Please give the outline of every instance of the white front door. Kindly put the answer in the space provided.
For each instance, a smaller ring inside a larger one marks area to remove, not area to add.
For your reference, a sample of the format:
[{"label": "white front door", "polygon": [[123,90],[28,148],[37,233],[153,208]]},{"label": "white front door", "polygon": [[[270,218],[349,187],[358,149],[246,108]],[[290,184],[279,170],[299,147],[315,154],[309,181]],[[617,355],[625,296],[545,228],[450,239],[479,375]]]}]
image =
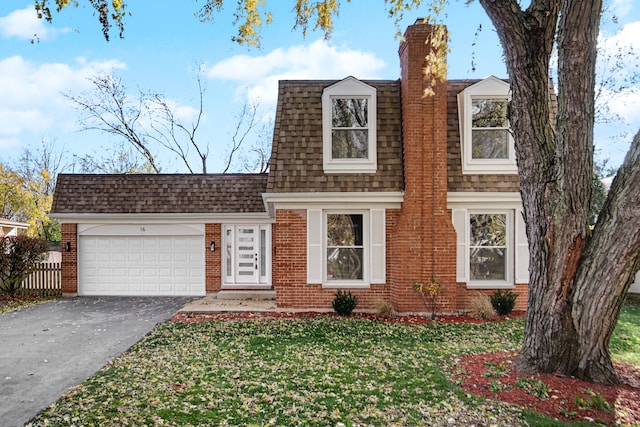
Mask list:
[{"label": "white front door", "polygon": [[258,247],[258,227],[241,226],[236,228],[235,237],[236,267],[235,270],[235,283],[242,284],[256,284],[259,282]]},{"label": "white front door", "polygon": [[226,225],[223,232],[225,249],[223,253],[224,279],[223,287],[231,288],[264,287],[270,287],[271,254],[270,233],[271,225]]}]

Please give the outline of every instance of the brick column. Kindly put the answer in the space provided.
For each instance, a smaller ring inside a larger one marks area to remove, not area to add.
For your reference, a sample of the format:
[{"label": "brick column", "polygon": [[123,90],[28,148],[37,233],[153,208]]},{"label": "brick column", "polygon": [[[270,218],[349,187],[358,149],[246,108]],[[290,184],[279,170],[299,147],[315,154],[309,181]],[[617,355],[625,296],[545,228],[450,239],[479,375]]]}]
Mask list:
[{"label": "brick column", "polygon": [[456,236],[447,207],[447,105],[446,101],[447,89],[446,81],[439,81],[434,89],[435,95],[425,97],[424,92],[427,83],[424,76],[425,60],[430,48],[428,42],[432,26],[421,23],[417,23],[407,28],[404,40],[399,49],[401,73],[405,197],[396,229],[393,249],[391,298],[396,310],[402,313],[428,311],[413,289],[413,283],[428,281],[435,275],[436,280],[442,284],[445,292],[441,297],[439,312],[454,312],[456,304],[455,264],[456,260]]},{"label": "brick column", "polygon": [[[220,291],[222,282],[221,275],[221,264],[222,254],[225,249],[222,245],[221,232],[221,224],[205,224],[205,275],[206,293],[214,293]],[[216,249],[213,253],[210,249],[210,245],[212,241],[216,243]]]},{"label": "brick column", "polygon": [[[78,243],[77,224],[61,224],[62,245],[61,278],[62,281],[61,286],[63,296],[71,297],[77,295],[78,291]],[[67,244],[69,244],[69,251],[67,251]]]}]

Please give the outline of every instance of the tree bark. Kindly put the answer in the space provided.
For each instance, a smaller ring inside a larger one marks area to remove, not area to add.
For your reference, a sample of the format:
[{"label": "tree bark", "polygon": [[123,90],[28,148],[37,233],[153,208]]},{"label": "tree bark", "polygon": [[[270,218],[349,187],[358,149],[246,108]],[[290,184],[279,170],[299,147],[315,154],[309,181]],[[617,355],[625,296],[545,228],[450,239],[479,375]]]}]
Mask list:
[{"label": "tree bark", "polygon": [[[600,0],[534,0],[524,12],[515,0],[479,0],[495,25],[503,46],[512,92],[510,120],[514,135],[527,233],[530,251],[530,282],[525,337],[517,365],[521,372],[560,372],[591,381],[614,383],[617,379],[607,347],[633,274],[638,267],[640,222],[638,218],[638,178],[633,171],[639,168],[637,136],[623,168],[623,178],[612,188],[607,205],[608,212],[602,215],[592,237],[589,230],[589,209],[593,171],[593,139],[596,45],[602,4]],[[549,88],[549,63],[556,34],[558,47],[558,90],[556,115]],[[620,254],[615,266],[606,258],[613,253]]]}]

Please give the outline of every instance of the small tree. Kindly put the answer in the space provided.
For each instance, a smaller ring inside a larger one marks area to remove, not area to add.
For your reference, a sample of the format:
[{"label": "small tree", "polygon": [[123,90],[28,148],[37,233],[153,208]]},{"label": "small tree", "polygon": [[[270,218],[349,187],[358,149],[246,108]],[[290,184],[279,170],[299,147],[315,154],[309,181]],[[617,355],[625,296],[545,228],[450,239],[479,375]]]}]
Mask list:
[{"label": "small tree", "polygon": [[423,303],[430,311],[430,319],[435,319],[437,312],[439,296],[444,293],[441,284],[436,279],[435,274],[428,282],[416,282],[413,287],[415,292],[419,295]]},{"label": "small tree", "polygon": [[47,250],[47,242],[43,239],[24,236],[8,236],[0,238],[0,274],[0,292],[8,295],[13,296],[20,287],[23,280],[36,269],[37,264],[44,260],[44,255]]}]

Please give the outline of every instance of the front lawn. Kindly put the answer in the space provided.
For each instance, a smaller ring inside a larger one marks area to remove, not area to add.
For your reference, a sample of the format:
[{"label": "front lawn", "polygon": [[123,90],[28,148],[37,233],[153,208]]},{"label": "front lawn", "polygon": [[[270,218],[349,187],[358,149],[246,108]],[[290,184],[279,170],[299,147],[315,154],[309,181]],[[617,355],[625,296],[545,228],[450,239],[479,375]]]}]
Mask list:
[{"label": "front lawn", "polygon": [[[526,425],[525,417],[532,421],[532,416],[516,407],[495,401],[478,398],[455,385],[450,378],[457,361],[468,354],[517,350],[522,337],[523,319],[481,324],[434,323],[420,324],[392,323],[364,318],[343,318],[321,315],[304,317],[272,317],[238,318],[192,323],[169,322],[158,326],[152,333],[87,381],[71,391],[33,421],[30,426],[108,426],[141,425],[286,426],[307,425],[330,426],[378,426],[485,425],[505,426]],[[543,418],[539,425],[549,424],[549,419]]]}]

